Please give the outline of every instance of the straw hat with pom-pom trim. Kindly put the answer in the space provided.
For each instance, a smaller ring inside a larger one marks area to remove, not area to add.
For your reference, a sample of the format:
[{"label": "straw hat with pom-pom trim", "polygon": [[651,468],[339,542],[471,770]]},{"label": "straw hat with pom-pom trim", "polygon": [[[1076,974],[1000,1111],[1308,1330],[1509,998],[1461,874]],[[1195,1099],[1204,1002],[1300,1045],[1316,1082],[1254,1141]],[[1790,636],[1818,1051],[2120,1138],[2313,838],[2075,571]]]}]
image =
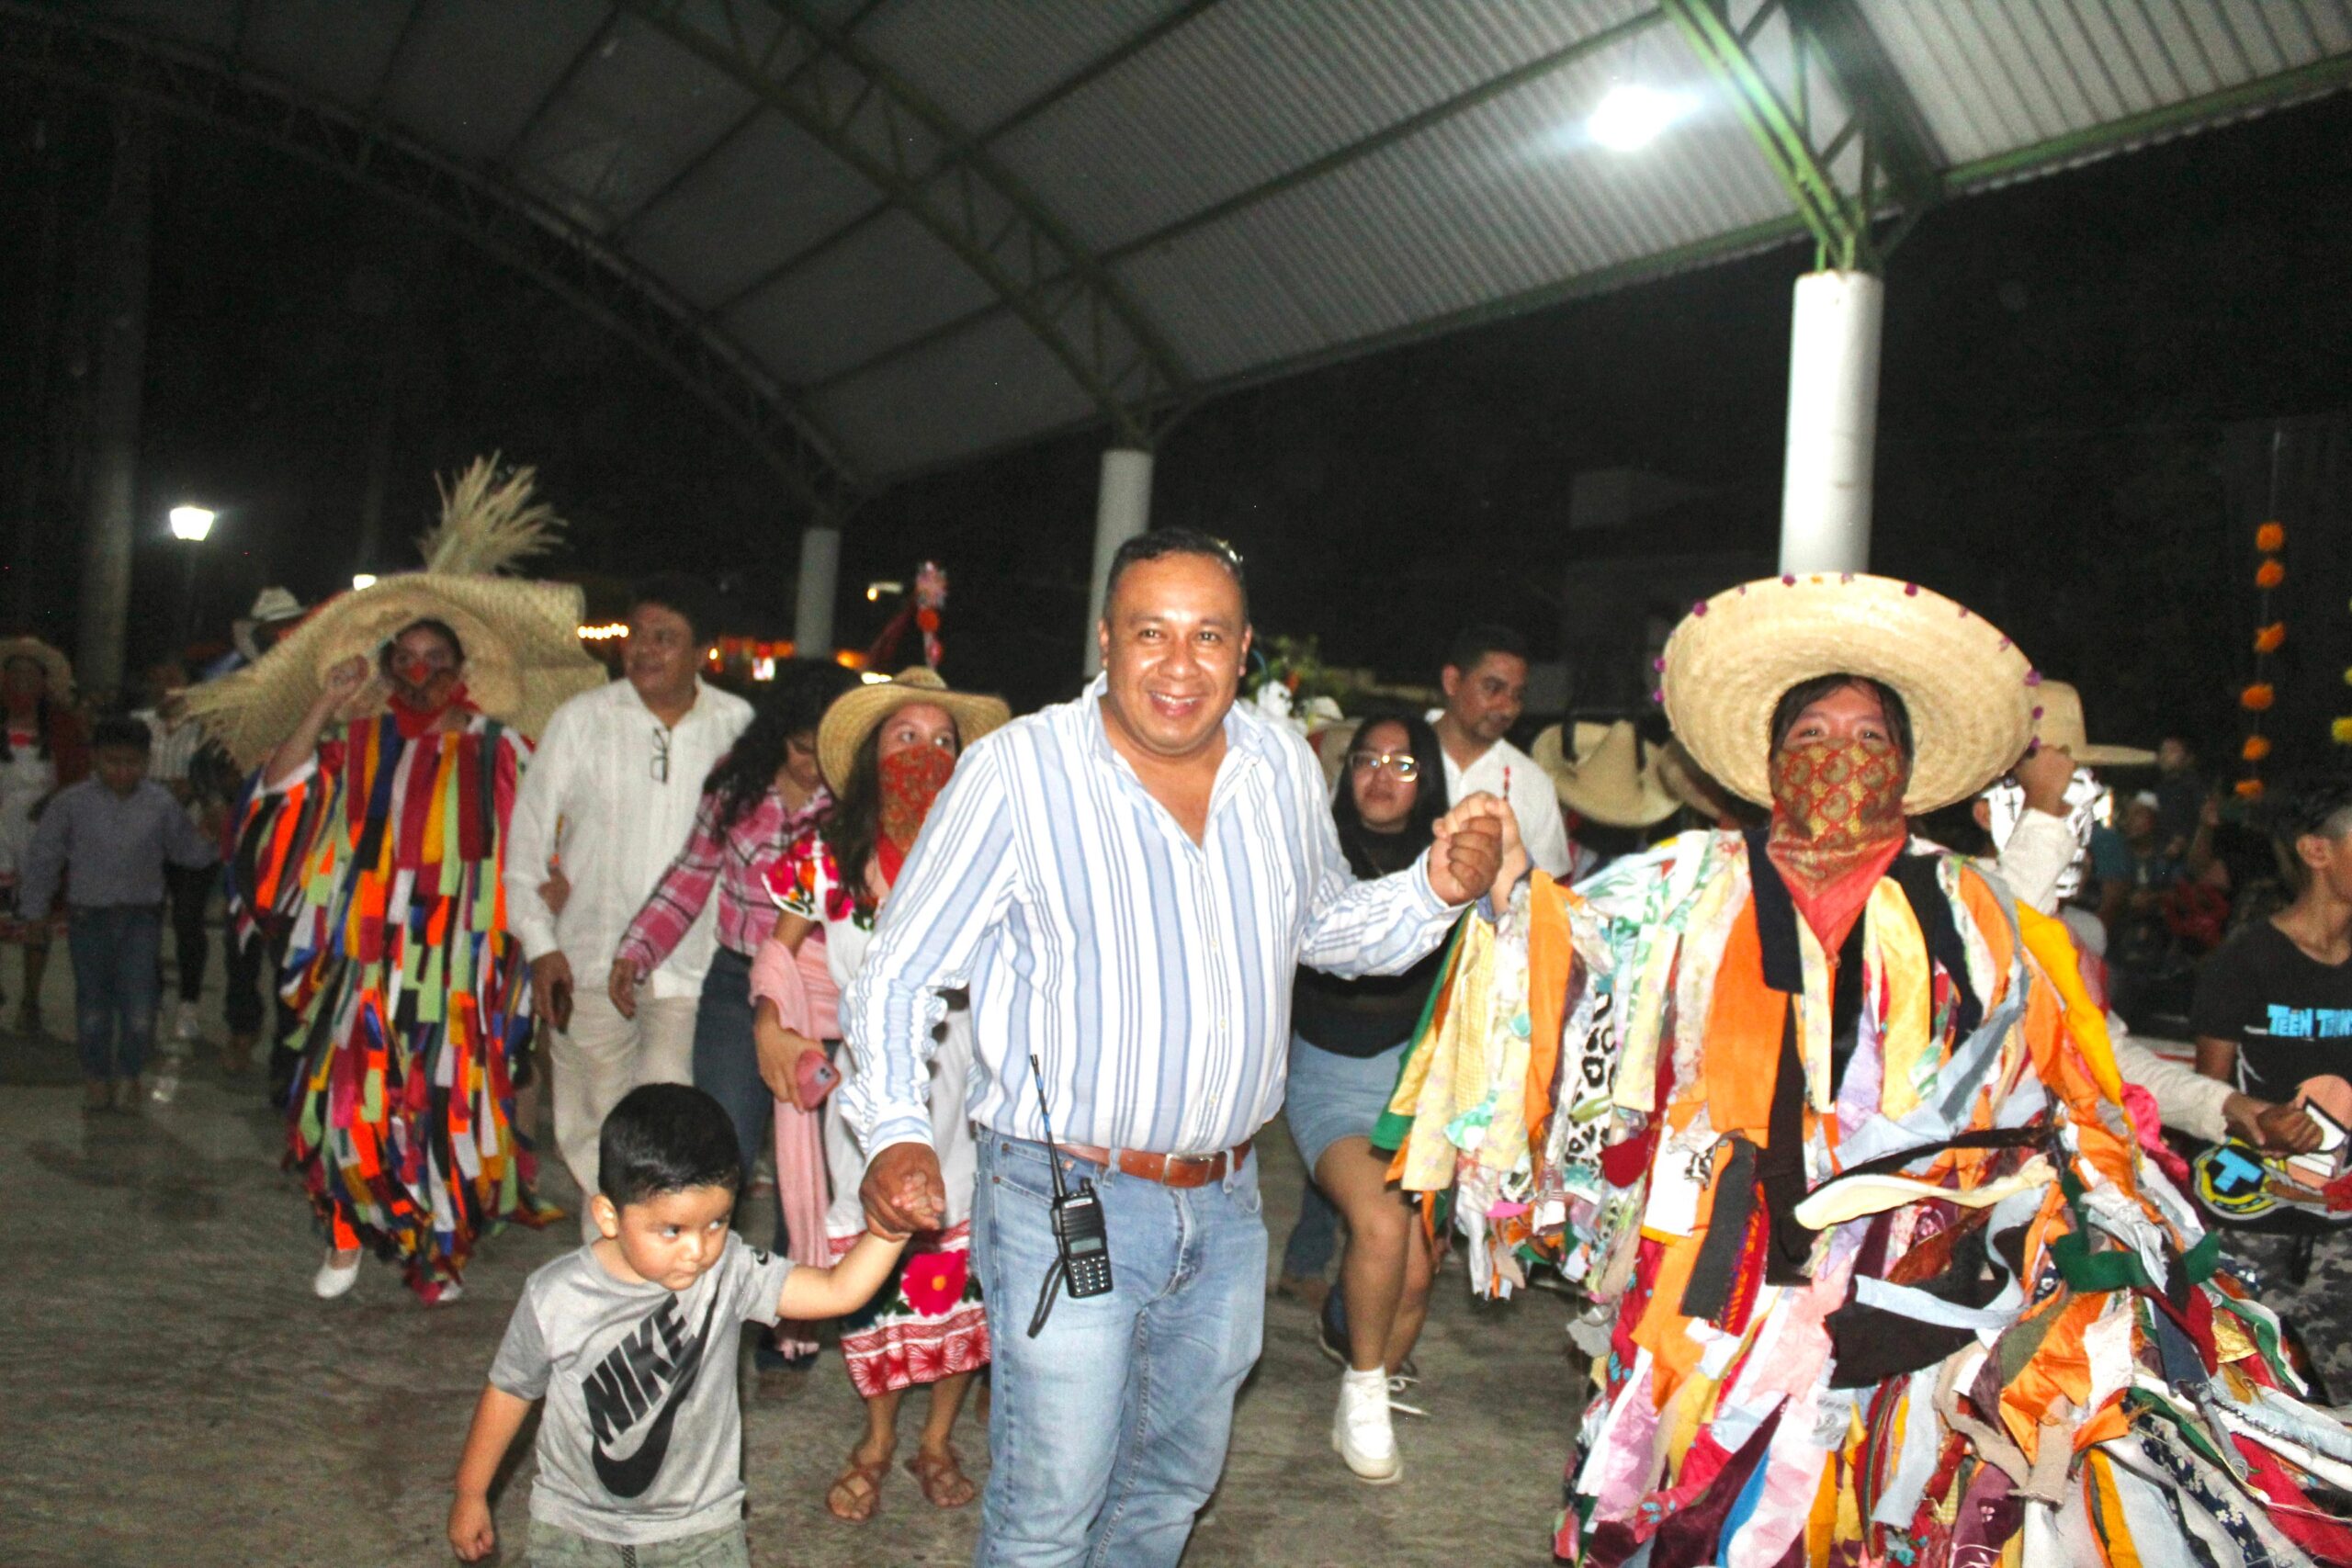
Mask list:
[{"label": "straw hat with pom-pom trim", "polygon": [[[254,766],[298,725],[335,666],[357,654],[372,662],[387,641],[421,619],[441,620],[457,634],[464,653],[463,679],[471,704],[492,717],[535,736],[561,702],[606,682],[606,670],[582,649],[577,637],[584,603],[577,586],[494,575],[502,569],[548,546],[561,525],[548,506],[531,502],[532,468],[502,471],[494,459],[479,459],[443,492],[442,523],[420,543],[428,564],[422,571],[391,576],[324,603],[252,666],[189,692],[188,709],[243,766]],[[385,694],[380,682],[371,682],[337,717],[357,721],[382,712]]]},{"label": "straw hat with pom-pom trim", "polygon": [[40,665],[44,674],[49,700],[61,705],[71,705],[74,695],[74,678],[70,660],[59,649],[33,636],[17,636],[0,639],[0,670],[10,660],[28,660]]},{"label": "straw hat with pom-pom trim", "polygon": [[2156,754],[2153,750],[2088,742],[2085,712],[2077,689],[2068,682],[2046,679],[2040,687],[2037,704],[2042,710],[2035,739],[2041,744],[2066,749],[2078,766],[2119,768],[2152,766],[2156,762]]},{"label": "straw hat with pom-pom trim", "polygon": [[1781,694],[1808,679],[1846,671],[1880,681],[1902,695],[1911,723],[1914,754],[1905,811],[1916,816],[1972,795],[2023,756],[2041,718],[2039,674],[2008,637],[1962,604],[1917,585],[1863,574],[1823,573],[1767,579],[1733,588],[1696,605],[1672,634],[1659,664],[1662,699],[1674,730],[1701,767],[1737,795],[1758,805],[1770,806],[1770,716]]},{"label": "straw hat with pom-pom trim", "polygon": [[1560,802],[1587,820],[1606,827],[1645,828],[1666,819],[1679,807],[1676,799],[1665,791],[1657,775],[1655,754],[1645,766],[1640,738],[1633,722],[1622,720],[1609,725],[1580,722],[1573,725],[1573,756],[1564,750],[1564,726],[1554,725],[1537,734],[1529,755],[1550,776]]},{"label": "straw hat with pom-pom trim", "polygon": [[829,787],[837,796],[844,788],[866,738],[893,712],[916,704],[939,706],[954,718],[962,750],[1011,720],[1010,709],[1002,700],[993,696],[951,691],[939,674],[926,667],[918,666],[903,671],[888,682],[864,684],[842,694],[828,707],[820,725],[817,747],[820,769]]}]

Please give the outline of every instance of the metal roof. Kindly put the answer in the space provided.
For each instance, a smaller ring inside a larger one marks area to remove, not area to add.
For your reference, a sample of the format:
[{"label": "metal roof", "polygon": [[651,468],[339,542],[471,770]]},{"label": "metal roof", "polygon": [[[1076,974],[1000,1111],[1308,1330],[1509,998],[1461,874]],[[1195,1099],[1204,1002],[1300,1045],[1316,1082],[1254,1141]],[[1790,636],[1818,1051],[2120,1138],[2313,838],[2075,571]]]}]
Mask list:
[{"label": "metal roof", "polygon": [[[1845,196],[1865,245],[1892,214],[2338,88],[2352,79],[2352,0],[0,0],[0,66],[90,84],[286,146],[462,228],[568,289],[656,353],[771,452],[810,504],[834,504],[897,479],[1091,422],[1146,441],[1158,420],[1217,389],[1804,235]],[[1612,84],[1635,82],[1680,95],[1688,112],[1645,149],[1623,154],[1595,145],[1584,123]]]}]

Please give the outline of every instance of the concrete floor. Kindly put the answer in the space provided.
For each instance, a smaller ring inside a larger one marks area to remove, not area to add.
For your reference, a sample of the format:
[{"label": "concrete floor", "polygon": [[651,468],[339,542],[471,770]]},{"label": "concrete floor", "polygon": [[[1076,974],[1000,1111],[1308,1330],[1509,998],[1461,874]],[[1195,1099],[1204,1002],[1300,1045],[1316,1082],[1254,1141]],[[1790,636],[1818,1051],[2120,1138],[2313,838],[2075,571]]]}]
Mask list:
[{"label": "concrete floor", "polygon": [[[277,1168],[283,1131],[253,1078],[225,1080],[204,1051],[171,1100],[140,1118],[83,1118],[70,1046],[0,1033],[0,1230],[11,1257],[0,1287],[0,1568],[426,1565],[454,1562],[443,1534],[452,1471],[475,1396],[525,1276],[573,1241],[572,1229],[505,1231],[479,1252],[463,1302],[427,1313],[375,1262],[349,1297],[322,1303],[307,1289],[320,1255],[298,1184]],[[1580,1389],[1563,1336],[1566,1299],[1542,1291],[1498,1305],[1472,1300],[1457,1266],[1446,1274],[1419,1357],[1427,1421],[1397,1418],[1407,1467],[1400,1484],[1373,1489],[1349,1476],[1327,1443],[1338,1374],[1317,1352],[1310,1314],[1284,1297],[1269,1299],[1264,1359],[1240,1402],[1226,1480],[1185,1560],[1192,1568],[1352,1568],[1440,1562],[1454,1568],[1543,1563]],[[762,1391],[745,1355],[745,1426],[753,1560],[763,1567],[967,1563],[978,1510],[932,1510],[903,1469],[890,1477],[876,1517],[858,1528],[826,1516],[820,1497],[862,1424],[854,1395],[831,1353],[783,1393]],[[1278,1247],[1297,1208],[1299,1162],[1278,1124],[1263,1141],[1267,1217]],[[530,1461],[524,1452],[495,1506],[507,1562],[519,1562]],[[44,999],[52,1028],[72,1017],[62,944]],[[976,1480],[985,1472],[986,1432],[968,1412],[959,1443]],[[14,950],[0,950],[10,1021],[18,974]],[[206,1002],[207,1033],[220,1033],[216,995]],[[560,1174],[548,1195],[571,1199]]]}]

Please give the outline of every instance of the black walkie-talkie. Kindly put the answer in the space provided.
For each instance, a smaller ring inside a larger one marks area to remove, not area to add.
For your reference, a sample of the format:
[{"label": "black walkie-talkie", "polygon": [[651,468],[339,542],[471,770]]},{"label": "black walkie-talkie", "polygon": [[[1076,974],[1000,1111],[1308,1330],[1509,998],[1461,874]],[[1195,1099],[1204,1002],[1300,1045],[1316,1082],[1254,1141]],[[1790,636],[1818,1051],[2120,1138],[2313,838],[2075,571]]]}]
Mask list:
[{"label": "black walkie-talkie", "polygon": [[1080,1178],[1076,1192],[1069,1191],[1062,1175],[1059,1153],[1053,1137],[1041,1066],[1034,1053],[1030,1058],[1040,1098],[1040,1109],[1054,1194],[1051,1205],[1058,1258],[1047,1273],[1027,1336],[1034,1338],[1040,1334],[1050,1314],[1057,1284],[1065,1284],[1071,1298],[1083,1299],[1108,1293],[1114,1286],[1102,1208],[1092,1180]]}]

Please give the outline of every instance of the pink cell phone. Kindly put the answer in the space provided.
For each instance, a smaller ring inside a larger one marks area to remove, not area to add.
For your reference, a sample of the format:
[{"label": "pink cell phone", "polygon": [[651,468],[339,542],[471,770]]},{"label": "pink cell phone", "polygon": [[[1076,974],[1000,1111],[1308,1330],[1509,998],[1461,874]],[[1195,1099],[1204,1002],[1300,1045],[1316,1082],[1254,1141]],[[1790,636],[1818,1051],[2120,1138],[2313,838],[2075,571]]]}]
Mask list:
[{"label": "pink cell phone", "polygon": [[796,1083],[803,1109],[815,1110],[841,1081],[841,1074],[821,1050],[812,1049],[802,1054],[796,1064]]}]

